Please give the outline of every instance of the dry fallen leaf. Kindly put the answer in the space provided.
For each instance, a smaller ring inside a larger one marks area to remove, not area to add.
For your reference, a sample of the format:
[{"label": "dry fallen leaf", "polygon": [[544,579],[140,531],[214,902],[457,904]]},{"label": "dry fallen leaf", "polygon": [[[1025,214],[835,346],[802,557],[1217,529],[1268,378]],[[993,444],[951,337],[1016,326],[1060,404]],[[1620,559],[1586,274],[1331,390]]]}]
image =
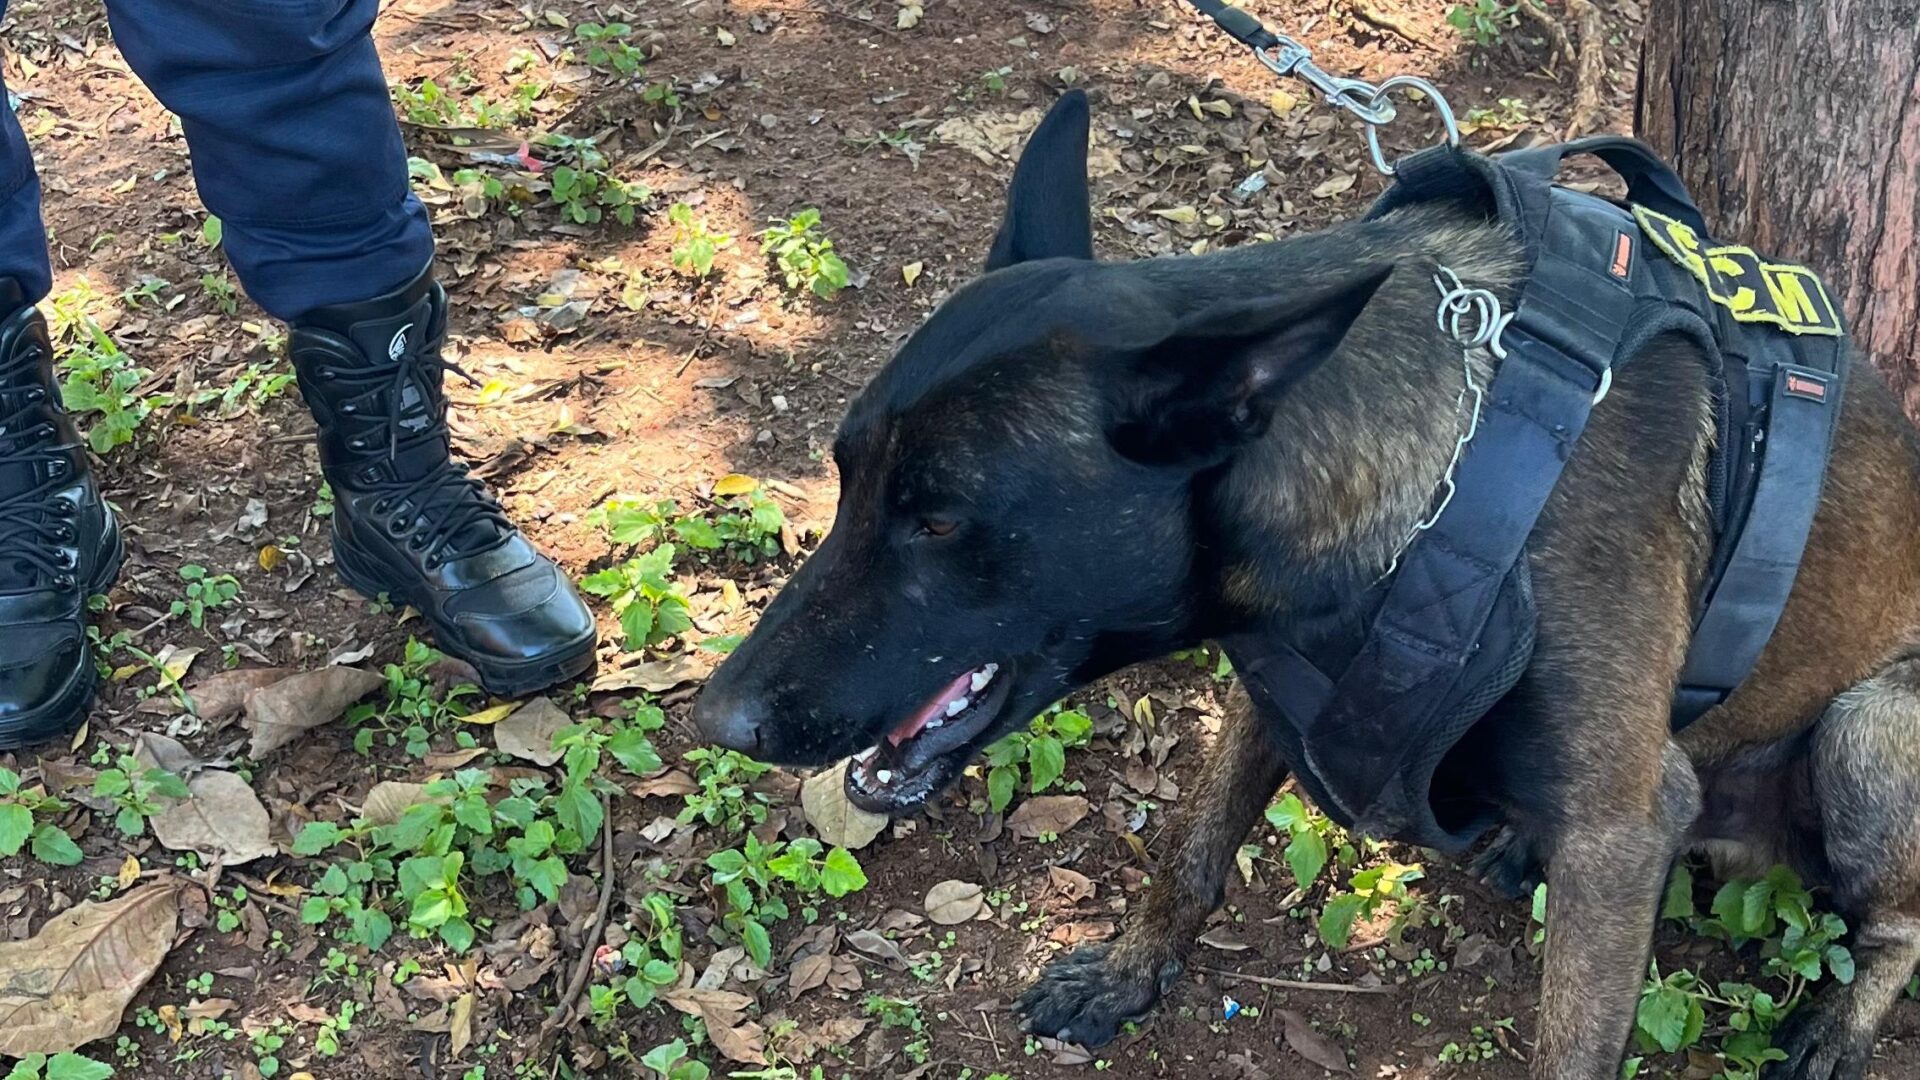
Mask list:
[{"label": "dry fallen leaf", "polygon": [[824,843],[853,850],[865,847],[885,829],[889,820],[886,815],[871,813],[853,805],[846,796],[844,784],[848,762],[843,761],[834,768],[817,773],[802,784],[801,801],[808,820]]},{"label": "dry fallen leaf", "polygon": [[1296,1011],[1284,1008],[1280,1011],[1285,1027],[1285,1041],[1290,1048],[1315,1064],[1334,1072],[1350,1072],[1344,1051],[1334,1042],[1312,1028],[1306,1018]]},{"label": "dry fallen leaf", "polygon": [[550,699],[542,697],[528,703],[494,726],[495,745],[500,752],[544,767],[554,765],[561,757],[563,752],[552,747],[554,734],[573,723],[568,714]]},{"label": "dry fallen leaf", "polygon": [[187,691],[198,714],[206,724],[216,725],[242,713],[247,695],[256,690],[284,680],[291,672],[280,668],[261,668],[221,672],[196,681]]},{"label": "dry fallen leaf", "polygon": [[904,971],[910,967],[904,955],[896,944],[878,932],[868,929],[862,929],[846,934],[845,939],[849,946],[871,957],[884,961],[897,970]]},{"label": "dry fallen leaf", "polygon": [[1044,834],[1062,835],[1087,816],[1091,805],[1085,797],[1074,795],[1029,797],[1006,818],[1006,829],[1017,836],[1032,840]]},{"label": "dry fallen leaf", "polygon": [[359,669],[336,666],[297,674],[270,686],[255,691],[246,698],[247,725],[253,734],[247,755],[257,760],[292,741],[305,731],[329,722],[338,717],[350,706],[385,683],[383,676]]},{"label": "dry fallen leaf", "polygon": [[903,265],[902,270],[902,276],[904,284],[909,287],[913,286],[924,272],[924,263],[920,260]]},{"label": "dry fallen leaf", "polygon": [[1357,178],[1355,174],[1338,174],[1315,187],[1311,193],[1317,198],[1329,198],[1347,191],[1355,185]]},{"label": "dry fallen leaf", "polygon": [[795,961],[789,974],[788,991],[790,998],[797,998],[806,991],[825,984],[832,967],[833,956],[825,952],[816,952]]},{"label": "dry fallen leaf", "polygon": [[426,800],[426,784],[395,781],[384,781],[375,785],[368,793],[362,807],[362,817],[371,825],[389,825],[397,822],[407,809]]},{"label": "dry fallen leaf", "polygon": [[1069,902],[1075,902],[1092,897],[1095,891],[1095,884],[1085,875],[1065,867],[1051,866],[1049,870],[1049,880],[1053,887]]},{"label": "dry fallen leaf", "polygon": [[190,798],[172,803],[150,818],[150,824],[161,845],[173,851],[192,851],[216,857],[227,866],[239,865],[276,853],[278,849],[270,838],[270,815],[246,780],[231,772],[206,769],[187,780]]},{"label": "dry fallen leaf", "polygon": [[1230,926],[1223,924],[1208,931],[1199,938],[1199,942],[1213,948],[1230,952],[1246,951],[1252,947]]},{"label": "dry fallen leaf", "polygon": [[522,707],[522,703],[515,701],[507,701],[489,707],[460,718],[461,723],[477,726],[488,726],[499,723]]},{"label": "dry fallen leaf", "polygon": [[630,690],[639,690],[651,693],[662,693],[700,677],[702,670],[700,665],[684,654],[661,661],[648,661],[608,671],[597,677],[590,690],[595,693],[612,693]]},{"label": "dry fallen leaf", "polygon": [[450,1012],[449,1033],[452,1053],[457,1059],[471,1043],[472,1035],[472,1020],[475,998],[471,991],[460,996],[452,1005]]},{"label": "dry fallen leaf", "polygon": [[19,1057],[34,1053],[52,1054],[71,1051],[90,1041],[111,1035],[120,1025],[126,1005],[161,965],[173,943],[179,909],[179,885],[168,881],[139,888],[108,904],[82,903],[53,918],[31,940],[0,943],[0,1055]]},{"label": "dry fallen leaf", "polygon": [[742,474],[732,473],[721,477],[714,483],[713,494],[718,497],[722,497],[746,494],[756,490],[760,485],[757,479]]},{"label": "dry fallen leaf", "polygon": [[925,896],[924,908],[933,923],[944,925],[955,925],[969,921],[977,916],[985,903],[982,885],[956,880],[947,880],[934,885]]}]

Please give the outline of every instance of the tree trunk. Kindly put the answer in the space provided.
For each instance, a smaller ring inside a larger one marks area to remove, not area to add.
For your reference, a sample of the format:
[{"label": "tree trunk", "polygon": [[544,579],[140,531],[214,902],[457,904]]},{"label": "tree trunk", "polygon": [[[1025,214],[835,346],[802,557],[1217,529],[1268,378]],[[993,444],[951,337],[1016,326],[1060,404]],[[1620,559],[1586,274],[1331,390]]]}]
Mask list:
[{"label": "tree trunk", "polygon": [[1636,131],[1677,166],[1719,240],[1750,245],[1765,254],[1808,265],[1821,275],[1846,312],[1854,340],[1883,372],[1912,415],[1920,420],[1920,0],[1651,0],[1636,107]]}]

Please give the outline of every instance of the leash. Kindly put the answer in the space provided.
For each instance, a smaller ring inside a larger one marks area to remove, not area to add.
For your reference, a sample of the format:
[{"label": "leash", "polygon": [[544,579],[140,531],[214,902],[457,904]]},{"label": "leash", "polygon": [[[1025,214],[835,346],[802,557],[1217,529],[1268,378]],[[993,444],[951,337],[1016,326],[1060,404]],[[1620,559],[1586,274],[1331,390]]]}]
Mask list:
[{"label": "leash", "polygon": [[1366,140],[1374,168],[1384,176],[1396,176],[1396,167],[1386,160],[1378,130],[1394,122],[1398,114],[1393,98],[1396,92],[1421,94],[1431,103],[1444,128],[1446,146],[1458,147],[1462,139],[1454,112],[1440,91],[1429,80],[1413,75],[1396,75],[1375,84],[1361,79],[1331,75],[1315,63],[1310,49],[1291,37],[1273,32],[1251,13],[1220,0],[1186,0],[1192,7],[1204,14],[1230,36],[1249,48],[1259,61],[1277,75],[1302,80],[1331,104],[1363,122]]}]

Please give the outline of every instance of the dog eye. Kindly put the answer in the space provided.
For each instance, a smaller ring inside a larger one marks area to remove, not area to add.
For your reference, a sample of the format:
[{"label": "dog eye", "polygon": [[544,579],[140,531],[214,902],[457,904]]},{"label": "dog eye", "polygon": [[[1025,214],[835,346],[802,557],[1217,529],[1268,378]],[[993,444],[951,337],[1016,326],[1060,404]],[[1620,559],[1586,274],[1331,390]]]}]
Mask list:
[{"label": "dog eye", "polygon": [[958,528],[959,522],[951,518],[937,517],[928,517],[921,520],[919,530],[920,535],[937,538],[949,536]]}]

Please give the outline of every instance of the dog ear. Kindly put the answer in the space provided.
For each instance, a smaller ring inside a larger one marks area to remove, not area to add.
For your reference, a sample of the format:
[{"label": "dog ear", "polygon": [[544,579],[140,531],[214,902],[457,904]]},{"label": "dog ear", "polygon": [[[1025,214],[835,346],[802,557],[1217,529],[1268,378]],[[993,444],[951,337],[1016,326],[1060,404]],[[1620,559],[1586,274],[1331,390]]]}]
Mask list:
[{"label": "dog ear", "polygon": [[1276,406],[1287,390],[1322,364],[1338,349],[1353,323],[1392,271],[1390,264],[1359,271],[1329,286],[1287,296],[1221,301],[1180,320],[1170,336],[1138,356],[1117,406],[1109,437],[1120,454],[1142,463],[1198,470],[1222,463],[1241,447],[1265,434]]},{"label": "dog ear", "polygon": [[1028,140],[1011,182],[1005,216],[985,264],[989,271],[1027,261],[1055,257],[1093,259],[1087,172],[1089,110],[1085,92],[1077,89],[1064,94],[1049,111]]}]

